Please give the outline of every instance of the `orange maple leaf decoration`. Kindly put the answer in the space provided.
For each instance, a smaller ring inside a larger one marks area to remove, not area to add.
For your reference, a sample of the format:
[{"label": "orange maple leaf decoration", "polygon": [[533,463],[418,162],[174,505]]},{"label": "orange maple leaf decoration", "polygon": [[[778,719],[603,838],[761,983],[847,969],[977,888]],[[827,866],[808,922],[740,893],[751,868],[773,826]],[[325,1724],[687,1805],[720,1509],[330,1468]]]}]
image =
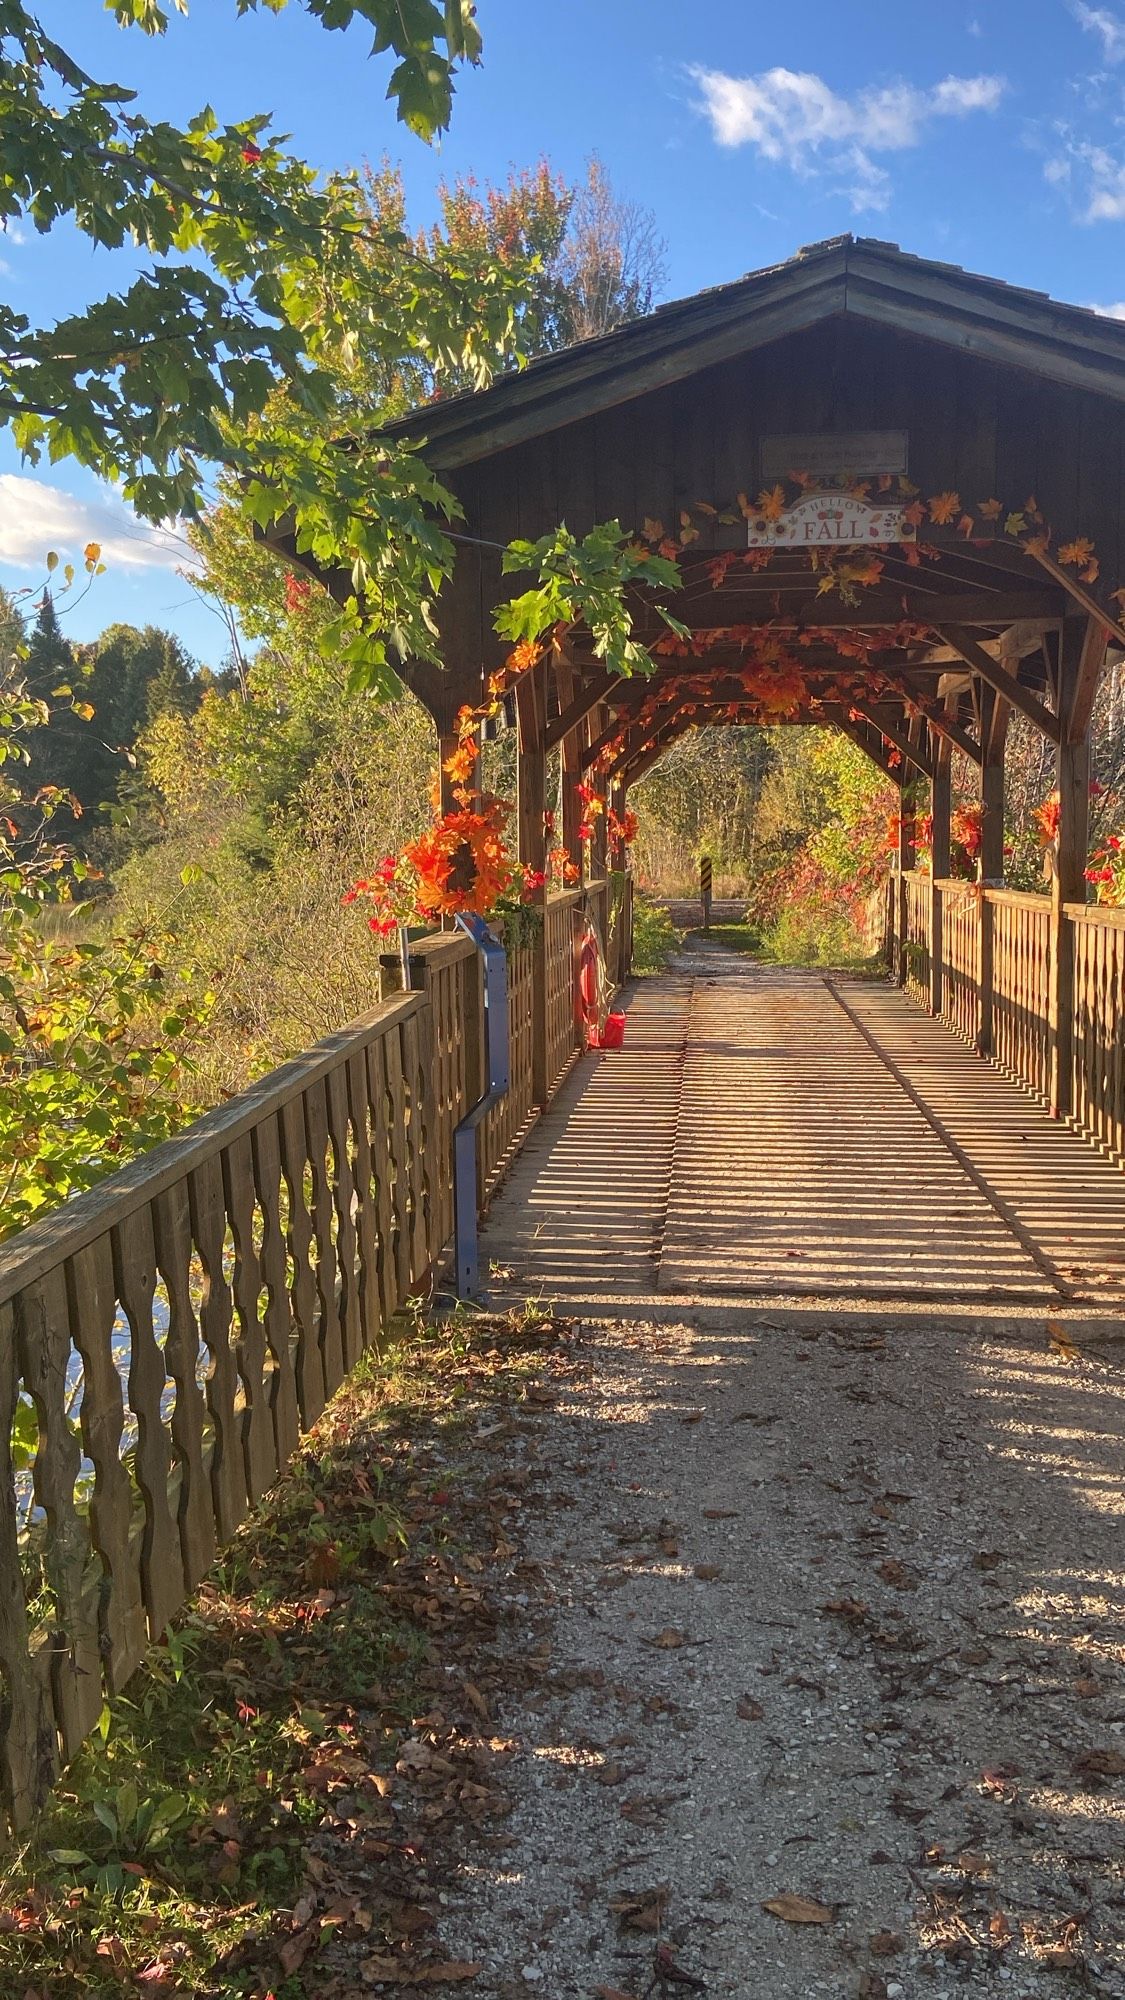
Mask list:
[{"label": "orange maple leaf decoration", "polygon": [[930,498],[929,511],[932,522],[938,525],[947,525],[961,512],[960,496],[955,492],[947,491]]},{"label": "orange maple leaf decoration", "polygon": [[983,519],[990,521],[998,520],[1003,510],[1001,502],[994,498],[979,503],[979,511]]},{"label": "orange maple leaf decoration", "polygon": [[785,510],[786,500],[784,488],[779,483],[771,489],[765,489],[758,495],[757,509],[767,521],[776,521],[780,519]]},{"label": "orange maple leaf decoration", "polygon": [[903,519],[906,524],[913,527],[918,527],[925,521],[926,513],[923,503],[919,500],[915,500],[908,507],[903,510]]}]

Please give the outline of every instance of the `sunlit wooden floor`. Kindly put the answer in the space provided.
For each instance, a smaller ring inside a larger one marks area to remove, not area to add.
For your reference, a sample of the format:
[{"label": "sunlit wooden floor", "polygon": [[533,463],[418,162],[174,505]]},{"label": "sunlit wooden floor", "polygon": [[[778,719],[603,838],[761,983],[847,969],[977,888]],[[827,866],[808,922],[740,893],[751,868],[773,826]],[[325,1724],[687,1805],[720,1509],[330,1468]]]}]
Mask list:
[{"label": "sunlit wooden floor", "polygon": [[582,1059],[525,1147],[493,1208],[482,1246],[501,1292],[625,1310],[641,1297],[763,1297],[964,1302],[1125,1302],[1125,1173],[889,985],[758,966],[717,946],[682,953],[667,976],[639,984],[630,997],[625,1049]]}]

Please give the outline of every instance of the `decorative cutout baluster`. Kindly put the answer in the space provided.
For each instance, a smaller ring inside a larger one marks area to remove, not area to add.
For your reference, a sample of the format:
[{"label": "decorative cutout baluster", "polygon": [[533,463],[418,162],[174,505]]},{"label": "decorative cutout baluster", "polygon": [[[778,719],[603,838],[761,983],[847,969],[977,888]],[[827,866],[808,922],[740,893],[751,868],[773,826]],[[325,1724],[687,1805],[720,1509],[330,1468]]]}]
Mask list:
[{"label": "decorative cutout baluster", "polygon": [[19,1391],[14,1312],[10,1304],[0,1305],[0,1669],[5,1727],[0,1738],[0,1797],[11,1824],[18,1831],[27,1825],[50,1789],[58,1768],[56,1728],[48,1676],[43,1670],[43,1649],[34,1657],[20,1561],[11,1441]]},{"label": "decorative cutout baluster", "polygon": [[266,1336],[260,1313],[262,1282],[258,1252],[254,1240],[255,1193],[250,1135],[243,1135],[223,1150],[223,1191],[234,1244],[235,1257],[232,1284],[238,1331],[235,1352],[243,1393],[241,1431],[248,1497],[253,1505],[274,1481],[277,1469],[272,1417],[268,1402],[265,1374]]},{"label": "decorative cutout baluster", "polygon": [[130,1326],[129,1402],[139,1428],[135,1454],[136,1479],[144,1502],[145,1520],[141,1556],[142,1587],[152,1638],[160,1637],[185,1596],[178,1532],[169,1505],[170,1452],[163,1411],[167,1377],[163,1351],[154,1334],[153,1307],[157,1273],[151,1211],[146,1206],[126,1218],[113,1231],[116,1289]]},{"label": "decorative cutout baluster", "polygon": [[36,1406],[39,1434],[33,1472],[35,1498],[46,1514],[44,1561],[56,1608],[51,1628],[51,1672],[54,1706],[65,1758],[72,1756],[98,1718],[103,1704],[101,1658],[98,1643],[95,1594],[88,1586],[87,1572],[91,1554],[88,1528],[76,1510],[75,1489],[81,1466],[80,1446],[68,1420],[68,1377],[72,1350],[64,1269],[59,1266],[21,1292],[16,1303],[16,1343],[24,1383]]},{"label": "decorative cutout baluster", "polygon": [[195,1170],[190,1177],[191,1228],[203,1267],[204,1291],[199,1324],[210,1358],[205,1394],[214,1435],[211,1469],[211,1488],[219,1541],[226,1542],[232,1536],[246,1512],[246,1486],[237,1407],[237,1371],[231,1342],[232,1296],[223,1268],[226,1216],[220,1159],[216,1156]]},{"label": "decorative cutout baluster", "polygon": [[270,1406],[278,1466],[283,1466],[298,1444],[300,1431],[290,1302],[287,1290],[286,1246],[281,1219],[281,1162],[278,1120],[270,1116],[253,1133],[254,1182],[263,1223],[260,1270],[267,1292],[264,1314],[265,1335],[274,1365],[270,1381]]},{"label": "decorative cutout baluster", "polygon": [[166,1367],[175,1387],[175,1403],[170,1423],[179,1477],[177,1513],[185,1587],[191,1591],[206,1572],[215,1553],[215,1516],[205,1463],[204,1438],[205,1401],[200,1385],[200,1330],[191,1296],[192,1237],[187,1184],[178,1183],[155,1199],[153,1213],[157,1262],[169,1299],[169,1321],[165,1344]]},{"label": "decorative cutout baluster", "polygon": [[118,1308],[110,1238],[104,1235],[78,1252],[66,1268],[74,1339],[84,1367],[80,1419],[85,1452],[95,1471],[90,1513],[92,1540],[104,1570],[97,1596],[100,1650],[110,1691],[120,1691],[142,1656],[148,1639],[133,1532],[135,1501],[134,1487],[121,1457],[125,1413],[121,1381],[112,1346]]},{"label": "decorative cutout baluster", "polygon": [[318,1336],[317,1289],[312,1263],[313,1226],[305,1188],[306,1170],[312,1186],[312,1171],[309,1164],[303,1100],[299,1097],[288,1100],[281,1112],[282,1161],[288,1196],[288,1226],[289,1252],[293,1266],[291,1306],[297,1337],[296,1371],[299,1406],[303,1424],[310,1427],[324,1410],[326,1398],[324,1367]]}]

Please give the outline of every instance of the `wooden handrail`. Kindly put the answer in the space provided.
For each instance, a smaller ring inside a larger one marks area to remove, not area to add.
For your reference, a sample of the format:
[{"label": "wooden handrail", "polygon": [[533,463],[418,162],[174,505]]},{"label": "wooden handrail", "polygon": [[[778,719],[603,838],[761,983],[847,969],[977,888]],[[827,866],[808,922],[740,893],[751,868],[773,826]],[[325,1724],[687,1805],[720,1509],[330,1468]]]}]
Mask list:
[{"label": "wooden handrail", "polygon": [[983,893],[988,902],[997,906],[1033,909],[1049,915],[1051,908],[1051,898],[1041,893],[986,887]]},{"label": "wooden handrail", "polygon": [[1118,929],[1125,928],[1125,908],[1095,904],[1066,903],[1063,907],[1066,915],[1071,921],[1091,925],[1101,925]]},{"label": "wooden handrail", "polygon": [[408,993],[391,999],[272,1072],[114,1173],[111,1177],[23,1229],[0,1246],[0,1305],[122,1222],[296,1098],[377,1037],[416,1012],[424,1005],[422,994]]}]

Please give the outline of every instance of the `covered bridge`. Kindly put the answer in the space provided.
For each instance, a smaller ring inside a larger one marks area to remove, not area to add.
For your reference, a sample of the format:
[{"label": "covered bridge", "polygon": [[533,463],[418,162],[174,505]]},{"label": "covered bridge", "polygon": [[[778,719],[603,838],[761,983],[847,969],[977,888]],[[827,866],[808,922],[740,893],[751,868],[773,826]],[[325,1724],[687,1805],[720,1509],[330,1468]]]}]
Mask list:
[{"label": "covered bridge", "polygon": [[[564,842],[577,859],[582,785],[616,804],[679,734],[702,723],[809,722],[838,726],[897,784],[929,791],[933,872],[915,870],[908,810],[888,886],[888,969],[960,1042],[890,989],[851,1007],[846,1034],[819,986],[796,1066],[772,1083],[796,1017],[787,1000],[769,1019],[732,985],[698,1016],[646,999],[638,1023],[639,1061],[587,1096],[570,1150],[578,1179],[511,1178],[504,1200],[557,1260],[543,1280],[569,1293],[582,1204],[611,1294],[627,1282],[620,1242],[644,1237],[641,1284],[672,1223],[640,1209],[696,1162],[678,1226],[690,1251],[703,1217],[725,1211],[716,1255],[770,1244],[785,1142],[808,1191],[820,1230],[887,1166],[881,1117],[895,1126],[908,1176],[925,1147],[946,1147],[932,1185],[952,1188],[941,1254],[965,1264],[967,1207],[986,1211],[976,1283],[993,1284],[999,1231],[1054,1299],[1078,1289],[1057,1263],[1072,1239],[1054,1192],[1067,1183],[1083,1245],[1120,1236],[1120,1175],[1080,1137],[1046,1121],[1012,1077],[1119,1160],[1125,1155],[1125,923],[1085,897],[1090,713],[1107,648],[1125,643],[1125,326],[868,240],[840,239],[528,367],[484,392],[428,407],[401,425],[461,500],[455,573],[438,606],[446,666],[406,668],[448,751],[460,709],[481,705],[496,674],[518,720],[519,853],[543,865],[547,756],[561,752]],[[0,1792],[10,1822],[23,1825],[68,1757],[272,1481],[363,1351],[440,1265],[450,1239],[452,1130],[482,1094],[482,974],[470,941],[437,934],[417,947],[406,991],[0,1248],[0,1446],[7,1448],[19,1399],[37,1410],[33,1495],[47,1525],[47,1594],[27,1602],[15,1508],[0,1513]],[[636,623],[660,662],[654,679],[612,680],[579,627],[521,673],[493,632],[504,545],[567,525],[577,535],[613,518],[679,566],[670,606],[690,636],[670,634],[638,591]],[[543,926],[511,963],[512,1085],[479,1133],[482,1200],[551,1100],[569,1120],[584,1089],[574,1008],[576,918],[600,930],[615,979],[629,974],[629,889],[624,852],[607,854],[602,832],[573,887],[543,889]],[[1014,711],[1040,731],[1058,758],[1058,829],[1050,894],[1017,894],[1002,887],[1005,729]],[[979,773],[983,831],[977,883],[949,880],[950,758],[957,749]],[[850,1253],[864,1283],[891,1261],[904,1213],[883,1195],[851,1218]],[[677,1081],[649,1116],[633,1109],[663,1074]],[[133,1359],[122,1382],[114,1332],[127,1322]],[[1056,1250],[1042,1250],[1043,1216],[1054,1217]]]}]

